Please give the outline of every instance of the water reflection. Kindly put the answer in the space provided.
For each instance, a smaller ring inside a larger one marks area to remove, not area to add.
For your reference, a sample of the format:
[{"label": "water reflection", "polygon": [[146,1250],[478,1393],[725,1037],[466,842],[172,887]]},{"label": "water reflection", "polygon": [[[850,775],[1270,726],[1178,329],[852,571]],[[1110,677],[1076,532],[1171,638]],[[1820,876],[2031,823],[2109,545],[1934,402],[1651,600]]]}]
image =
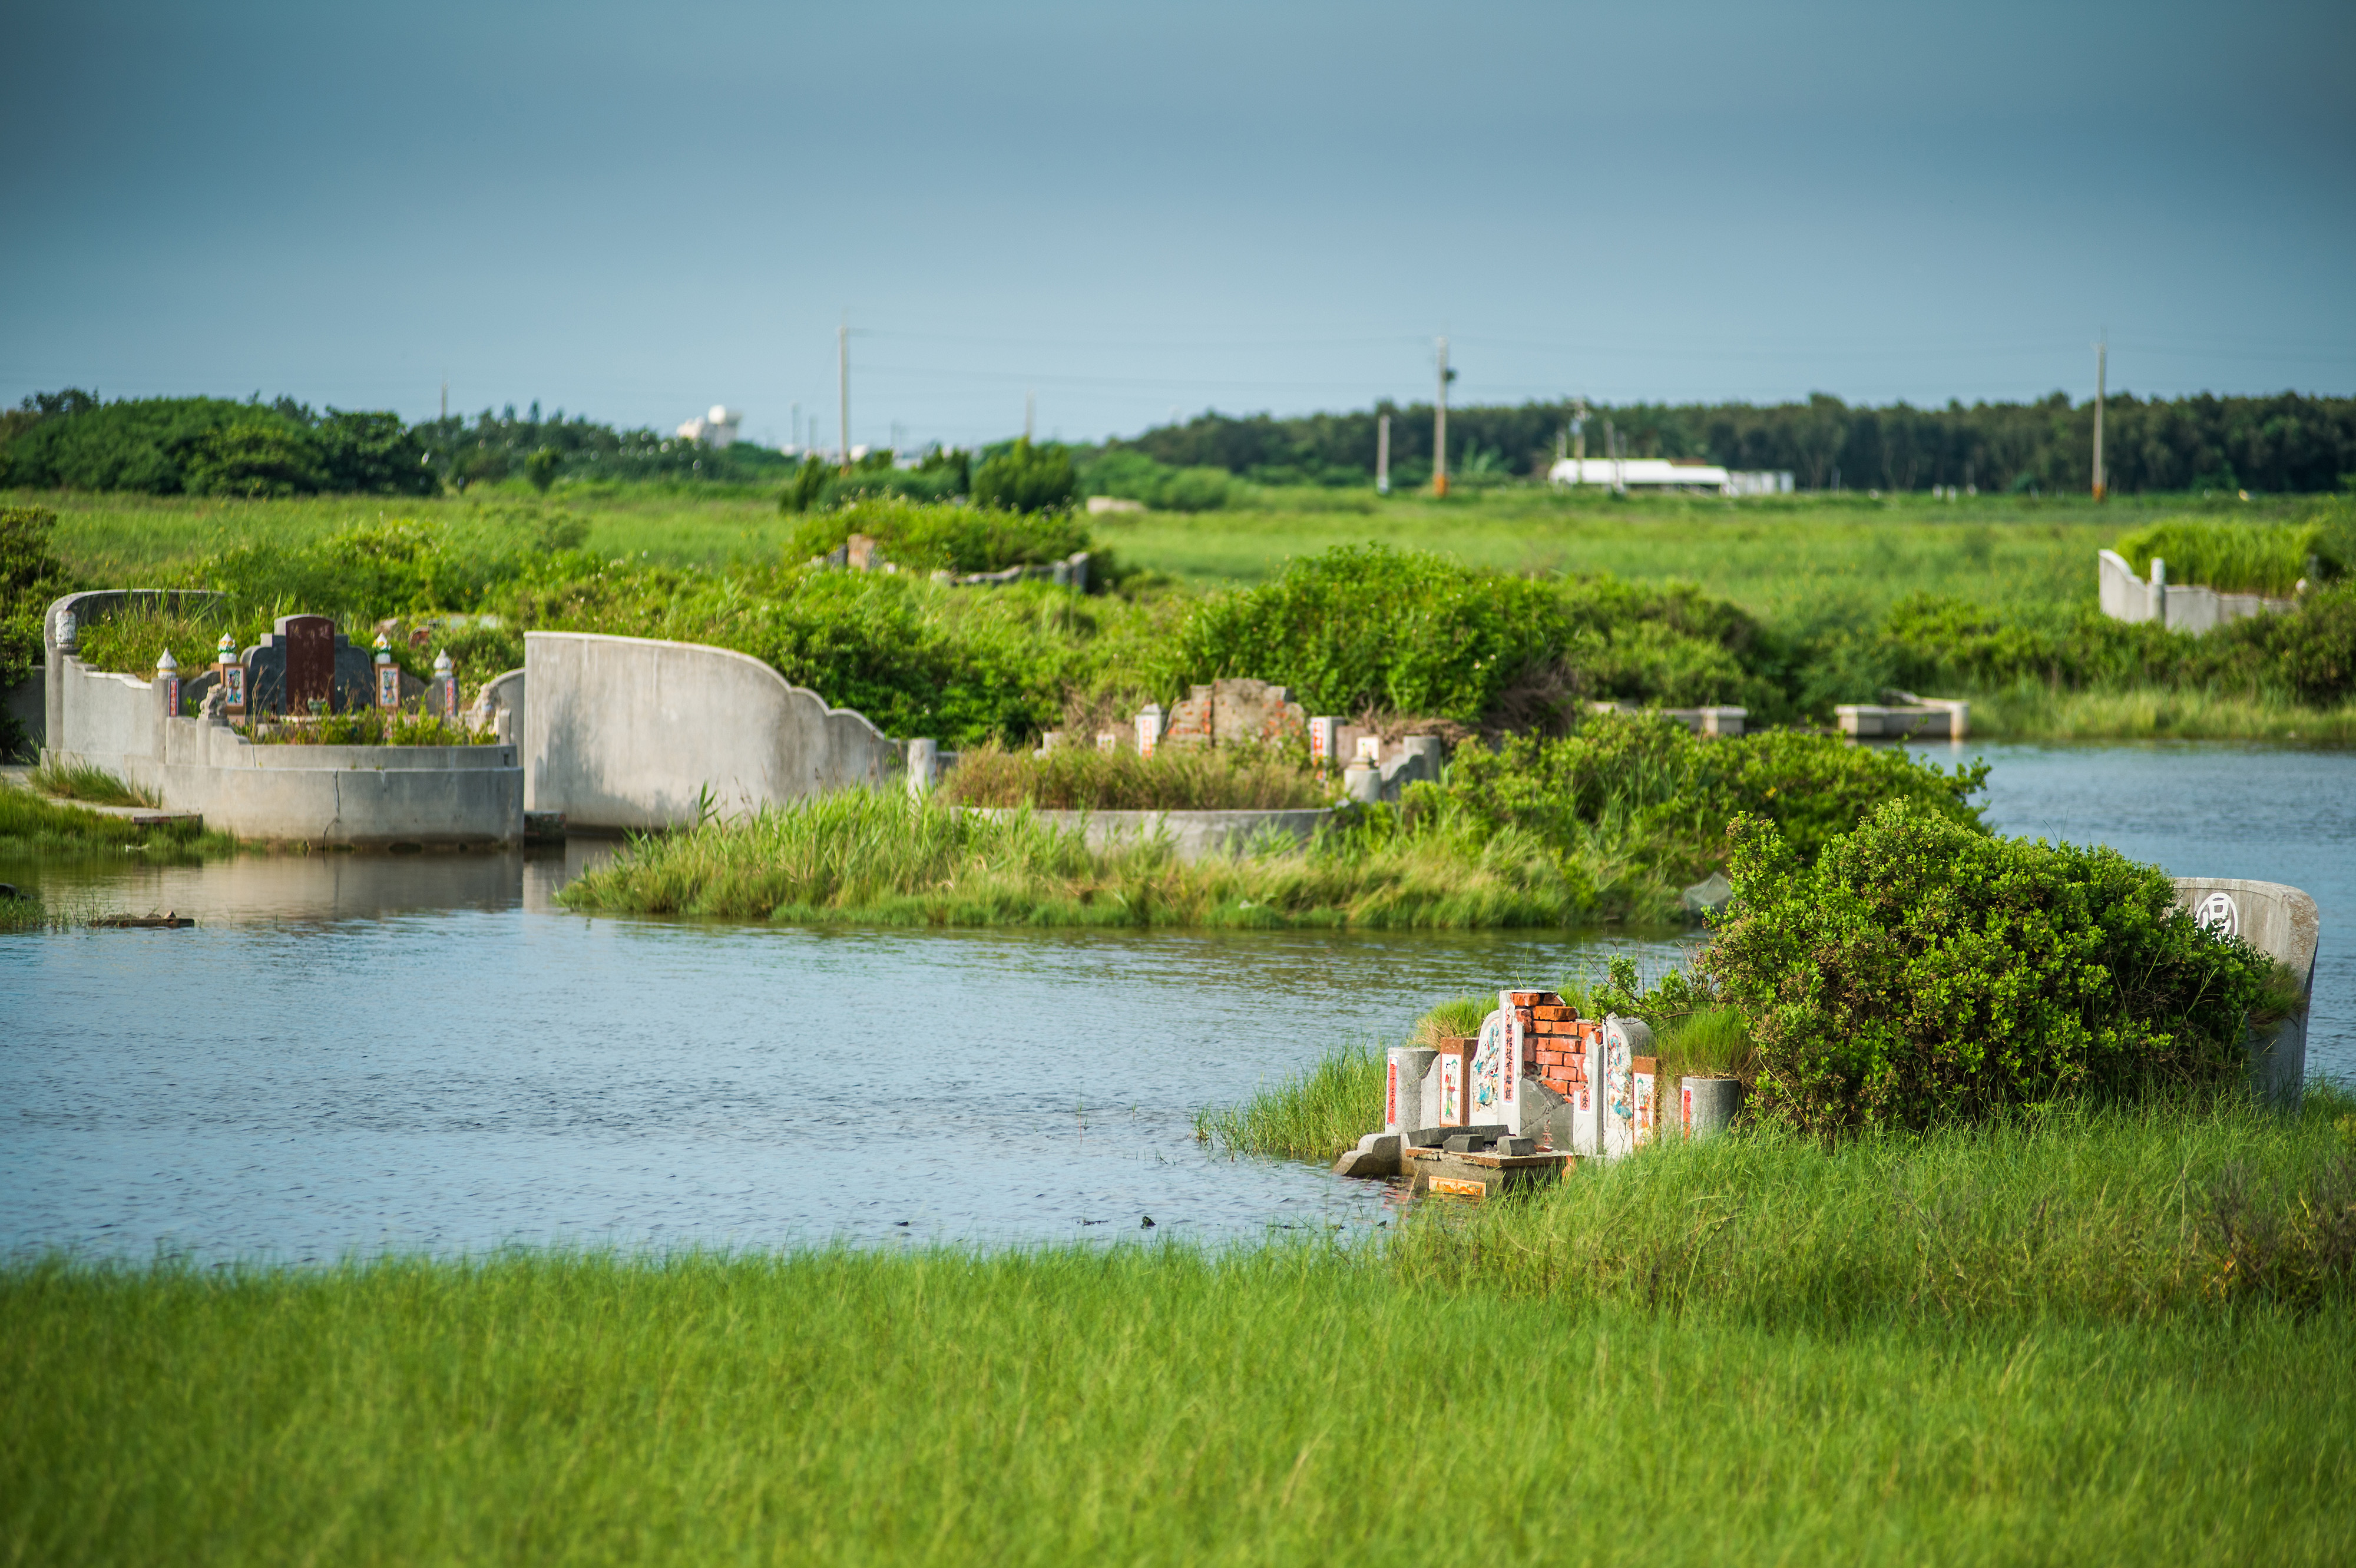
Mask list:
[{"label": "water reflection", "polygon": [[833,1239],[1029,1240],[1141,1235],[1234,1237],[1278,1226],[1373,1226],[1386,1218],[1380,1189],[1291,1163],[1219,1158],[1193,1141],[1192,1112],[1289,1073],[1339,1038],[1394,1038],[1427,1002],[1456,991],[1553,980],[1630,950],[1655,968],[1676,956],[1671,942],[1571,943],[1556,938],[797,930],[730,924],[579,918],[537,908],[566,867],[557,857],[343,855],[126,874],[112,895],[198,914],[197,930],[77,933],[0,941],[0,985],[12,1016],[0,1069],[13,1134],[0,1153],[0,1247],[55,1244],[142,1256],[159,1244],[206,1253],[329,1257],[349,1248],[480,1249],[519,1239],[757,1244]]}]

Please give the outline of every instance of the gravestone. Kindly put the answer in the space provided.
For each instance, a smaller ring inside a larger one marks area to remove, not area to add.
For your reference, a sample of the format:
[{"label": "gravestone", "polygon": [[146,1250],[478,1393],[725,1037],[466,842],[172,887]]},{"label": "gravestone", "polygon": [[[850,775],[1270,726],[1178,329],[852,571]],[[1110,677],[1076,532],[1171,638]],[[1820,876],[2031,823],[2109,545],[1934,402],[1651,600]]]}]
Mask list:
[{"label": "gravestone", "polygon": [[273,630],[243,656],[248,709],[251,713],[306,714],[310,700],[323,700],[332,712],[364,706],[374,701],[374,660],[369,649],[353,647],[327,617],[291,616],[277,618]]},{"label": "gravestone", "polygon": [[1248,678],[1229,678],[1191,687],[1189,696],[1171,711],[1162,740],[1173,745],[1272,744],[1306,737],[1309,718],[1302,704],[1291,700],[1288,688]]},{"label": "gravestone", "polygon": [[314,615],[299,615],[279,618],[275,626],[286,643],[285,685],[288,711],[298,714],[308,712],[316,701],[324,709],[331,704],[334,693],[335,626],[328,618]]}]

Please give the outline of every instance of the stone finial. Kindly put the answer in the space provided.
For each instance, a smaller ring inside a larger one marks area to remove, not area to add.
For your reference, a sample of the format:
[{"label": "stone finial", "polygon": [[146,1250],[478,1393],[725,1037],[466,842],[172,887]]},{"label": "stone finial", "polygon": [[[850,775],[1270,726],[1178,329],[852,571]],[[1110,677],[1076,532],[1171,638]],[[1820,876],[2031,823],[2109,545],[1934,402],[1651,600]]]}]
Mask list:
[{"label": "stone finial", "polygon": [[156,667],[158,676],[167,676],[177,673],[178,667],[176,660],[169,649],[166,648],[159,656]]}]

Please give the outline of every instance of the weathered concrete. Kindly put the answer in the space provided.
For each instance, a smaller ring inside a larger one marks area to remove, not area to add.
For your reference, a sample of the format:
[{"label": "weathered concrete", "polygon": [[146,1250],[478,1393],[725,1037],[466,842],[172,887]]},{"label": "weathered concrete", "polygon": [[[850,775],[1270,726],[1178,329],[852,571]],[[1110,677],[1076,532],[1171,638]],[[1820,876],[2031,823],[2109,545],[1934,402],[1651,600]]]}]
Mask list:
[{"label": "weathered concrete", "polygon": [[582,633],[533,631],[526,633],[528,700],[522,734],[527,810],[564,812],[570,828],[608,831],[659,829],[694,824],[705,804],[723,817],[741,817],[794,799],[853,787],[879,788],[903,769],[902,749],[860,714],[830,706],[818,693],[792,685],[766,664],[744,653],[701,645]]},{"label": "weathered concrete", "polygon": [[1739,1079],[1713,1076],[1686,1076],[1680,1080],[1676,1122],[1687,1137],[1710,1137],[1729,1128],[1739,1110],[1743,1097],[1743,1086]]},{"label": "weathered concrete", "polygon": [[1250,678],[1229,678],[1191,687],[1189,695],[1170,711],[1162,743],[1175,746],[1251,744],[1277,744],[1307,736],[1308,716],[1301,703],[1291,700],[1288,688]]},{"label": "weathered concrete", "polygon": [[1429,1047],[1399,1047],[1388,1049],[1386,1064],[1385,1131],[1409,1135],[1423,1129],[1423,1083],[1437,1052]]},{"label": "weathered concrete", "polygon": [[[1032,820],[1062,832],[1080,831],[1088,847],[1101,849],[1119,843],[1141,843],[1165,836],[1178,860],[1190,863],[1215,855],[1244,853],[1257,846],[1276,843],[1287,849],[1306,843],[1319,826],[1334,816],[1330,809],[1248,811],[1033,811]],[[1017,816],[1017,809],[968,807],[968,811],[998,820]]]},{"label": "weathered concrete", "polygon": [[1856,740],[1919,738],[1961,740],[1968,736],[1968,702],[1961,700],[1925,699],[1906,705],[1842,704],[1835,706],[1837,725],[1843,734]]},{"label": "weathered concrete", "polygon": [[160,607],[175,610],[218,600],[222,596],[209,591],[189,590],[110,589],[76,592],[53,600],[44,614],[42,628],[45,660],[45,721],[42,726],[44,746],[66,744],[59,738],[66,733],[61,707],[65,698],[59,661],[73,654],[75,644],[60,644],[61,617],[70,617],[76,628],[75,639],[78,644],[79,628],[124,607]]},{"label": "weathered concrete", "polygon": [[1648,708],[1633,703],[1611,701],[1593,701],[1589,705],[1594,713],[1649,714],[1682,724],[1694,734],[1719,736],[1739,736],[1746,733],[1747,709],[1737,706],[1709,706],[1688,708]]},{"label": "weathered concrete", "polygon": [[475,727],[491,729],[503,743],[520,746],[524,733],[527,710],[527,671],[521,668],[503,672],[484,684],[478,693],[475,705]]},{"label": "weathered concrete", "polygon": [[2154,559],[2149,578],[2138,577],[2125,558],[2107,548],[2098,553],[2098,594],[2103,612],[2111,618],[2130,622],[2156,621],[2169,629],[2200,634],[2233,620],[2296,609],[2297,600],[2251,594],[2226,593],[2203,585],[2169,584],[2164,559]]},{"label": "weathered concrete", "polygon": [[2301,889],[2285,885],[2244,879],[2175,877],[2178,901],[2203,925],[2242,939],[2281,963],[2298,980],[2303,999],[2297,1012],[2276,1025],[2251,1031],[2253,1086],[2261,1098],[2277,1105],[2295,1106],[2302,1096],[2306,1065],[2307,1031],[2316,956],[2319,942],[2319,913],[2314,899]]}]

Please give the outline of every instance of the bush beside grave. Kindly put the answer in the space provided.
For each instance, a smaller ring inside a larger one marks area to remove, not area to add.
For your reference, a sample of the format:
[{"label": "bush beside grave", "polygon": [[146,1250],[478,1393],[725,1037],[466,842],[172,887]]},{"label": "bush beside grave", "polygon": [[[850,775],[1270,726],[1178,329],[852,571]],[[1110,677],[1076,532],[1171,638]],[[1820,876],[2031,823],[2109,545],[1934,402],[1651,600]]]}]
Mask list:
[{"label": "bush beside grave", "polygon": [[1988,836],[1920,801],[1899,799],[1879,806],[1856,832],[1831,840],[1810,865],[1772,822],[1744,817],[1733,830],[1732,905],[1704,961],[1721,994],[1747,1012],[1758,1069],[1753,1103],[1759,1112],[1805,1132],[1871,1126],[1926,1127],[2085,1092],[2125,1098],[2163,1088],[2229,1084],[2246,1069],[2244,1019],[2265,993],[2274,966],[2248,945],[2202,929],[2177,905],[2169,875],[2108,850]]}]

